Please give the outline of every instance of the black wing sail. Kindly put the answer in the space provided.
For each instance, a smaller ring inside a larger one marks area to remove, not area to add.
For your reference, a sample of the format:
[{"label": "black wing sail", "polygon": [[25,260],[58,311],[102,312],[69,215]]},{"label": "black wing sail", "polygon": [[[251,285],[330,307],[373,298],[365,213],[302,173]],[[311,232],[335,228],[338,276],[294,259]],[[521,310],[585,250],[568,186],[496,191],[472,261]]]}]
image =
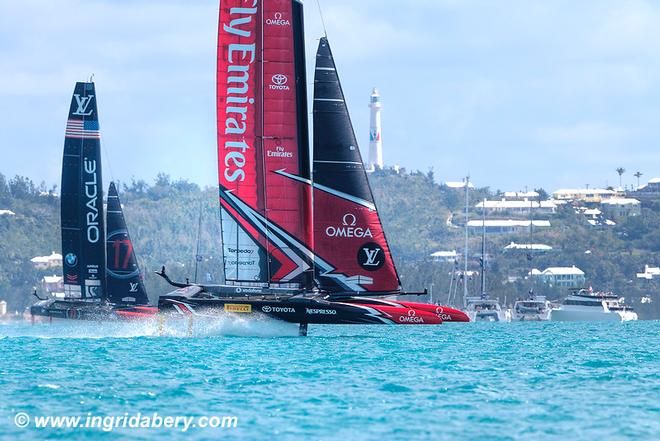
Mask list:
[{"label": "black wing sail", "polygon": [[321,289],[333,292],[355,291],[369,293],[397,292],[401,289],[399,279],[382,226],[360,153],[332,54],[327,38],[321,38],[317,52],[314,87],[313,122],[314,234],[317,279]]},{"label": "black wing sail", "polygon": [[111,303],[118,304],[145,305],[150,303],[145,289],[141,272],[136,257],[124,217],[116,186],[111,181],[108,193],[107,208],[107,228],[108,232],[106,241],[107,249],[107,280],[108,298]]},{"label": "black wing sail", "polygon": [[64,281],[65,297],[89,300],[99,300],[105,298],[105,272],[106,266],[104,217],[103,208],[102,173],[100,149],[100,136],[95,87],[94,83],[79,83],[75,86],[66,127],[61,187],[62,254],[64,258]]}]

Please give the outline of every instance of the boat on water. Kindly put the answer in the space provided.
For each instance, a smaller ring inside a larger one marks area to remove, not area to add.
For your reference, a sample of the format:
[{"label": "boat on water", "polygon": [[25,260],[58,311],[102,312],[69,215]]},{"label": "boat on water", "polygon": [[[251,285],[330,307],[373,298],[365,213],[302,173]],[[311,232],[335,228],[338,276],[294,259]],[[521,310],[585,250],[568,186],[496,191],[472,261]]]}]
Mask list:
[{"label": "boat on water", "polygon": [[511,322],[511,316],[510,311],[502,308],[498,300],[490,298],[487,294],[483,296],[472,296],[466,297],[465,304],[465,311],[471,321],[474,322],[484,321],[489,322]]},{"label": "boat on water", "polygon": [[221,1],[218,36],[217,99],[219,188],[225,284],[214,286],[172,282],[163,270],[159,273],[179,289],[159,298],[159,310],[166,312],[195,315],[226,313],[247,314],[257,313],[301,325],[301,334],[306,333],[307,324],[353,323],[378,324],[439,324],[445,321],[468,321],[467,316],[459,310],[436,305],[399,301],[391,298],[409,295],[426,295],[426,291],[409,293],[403,291],[365,170],[327,36],[320,39],[316,56],[313,105],[313,174],[310,162],[302,2],[297,0],[261,2],[252,8],[245,8],[240,0]]},{"label": "boat on water", "polygon": [[632,321],[637,320],[637,313],[630,307],[624,305],[624,299],[610,292],[595,292],[591,289],[581,289],[573,292],[564,300],[560,306],[551,310],[550,315],[550,320],[555,321]]},{"label": "boat on water", "polygon": [[78,82],[75,87],[69,112],[65,135],[61,188],[61,237],[63,261],[64,294],[63,298],[40,298],[30,309],[33,318],[44,317],[52,319],[113,320],[151,316],[157,312],[157,308],[148,306],[149,301],[126,224],[116,187],[112,182],[109,187],[106,212],[103,201],[103,188],[99,122],[95,86],[93,82]]},{"label": "boat on water", "polygon": [[512,321],[546,321],[550,319],[550,312],[552,308],[551,302],[547,300],[545,296],[537,295],[531,292],[530,295],[527,299],[519,300],[515,301],[512,311]]}]

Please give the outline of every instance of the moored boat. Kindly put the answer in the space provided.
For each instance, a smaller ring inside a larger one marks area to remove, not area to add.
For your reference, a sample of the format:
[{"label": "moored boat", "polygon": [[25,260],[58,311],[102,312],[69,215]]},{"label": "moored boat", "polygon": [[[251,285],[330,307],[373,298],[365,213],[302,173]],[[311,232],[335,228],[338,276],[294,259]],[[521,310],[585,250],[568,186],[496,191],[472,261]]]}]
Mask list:
[{"label": "moored boat", "polygon": [[599,292],[594,292],[590,289],[580,289],[572,293],[564,300],[560,306],[551,310],[550,315],[550,320],[555,321],[630,321],[637,320],[637,313],[631,308],[624,305],[623,299],[611,293]]}]

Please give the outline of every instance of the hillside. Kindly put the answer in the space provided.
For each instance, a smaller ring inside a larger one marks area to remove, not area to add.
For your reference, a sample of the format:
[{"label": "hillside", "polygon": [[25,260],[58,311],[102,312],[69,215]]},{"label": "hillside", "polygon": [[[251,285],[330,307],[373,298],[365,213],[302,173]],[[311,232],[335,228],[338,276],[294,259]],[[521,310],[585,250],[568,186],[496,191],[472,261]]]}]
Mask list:
[{"label": "hillside", "polygon": [[[143,180],[119,185],[120,195],[139,260],[145,272],[145,281],[152,298],[170,288],[152,273],[163,265],[177,278],[193,277],[197,234],[201,233],[201,255],[205,256],[199,267],[199,280],[219,282],[222,278],[219,216],[216,190],[200,188],[185,181],[171,182],[167,175],[159,175],[152,186]],[[576,265],[586,273],[587,284],[601,290],[610,290],[625,297],[638,311],[643,318],[660,318],[658,281],[638,281],[635,276],[647,264],[658,265],[660,249],[660,205],[656,204],[643,208],[641,216],[628,218],[610,228],[593,228],[569,206],[549,217],[552,227],[534,232],[534,241],[552,245],[554,252],[534,256],[531,265],[535,268]],[[463,190],[451,189],[435,184],[432,173],[396,173],[387,169],[369,177],[405,289],[433,288],[434,298],[447,303],[453,263],[434,262],[428,255],[439,250],[461,250],[463,246],[462,216]],[[0,299],[7,299],[10,310],[20,310],[32,302],[31,292],[45,274],[60,273],[61,269],[35,270],[29,259],[35,256],[59,252],[59,200],[43,186],[36,186],[27,179],[19,177],[8,180],[0,173],[0,210],[12,210],[16,215],[0,215]],[[514,234],[489,234],[487,241],[488,264],[487,285],[490,293],[508,303],[525,295],[531,283],[525,279],[530,263],[524,254],[503,253],[504,247],[512,241],[522,243],[529,241],[528,233]],[[534,290],[556,300],[566,294],[566,290],[536,282]],[[479,235],[470,239],[471,257],[470,269],[477,269],[481,242]],[[471,201],[500,196],[486,188],[472,191]],[[650,295],[655,302],[642,304],[640,298]],[[451,213],[455,214],[455,227],[447,224]],[[471,280],[471,290],[478,290],[478,280]],[[202,229],[197,228],[201,208]]]}]

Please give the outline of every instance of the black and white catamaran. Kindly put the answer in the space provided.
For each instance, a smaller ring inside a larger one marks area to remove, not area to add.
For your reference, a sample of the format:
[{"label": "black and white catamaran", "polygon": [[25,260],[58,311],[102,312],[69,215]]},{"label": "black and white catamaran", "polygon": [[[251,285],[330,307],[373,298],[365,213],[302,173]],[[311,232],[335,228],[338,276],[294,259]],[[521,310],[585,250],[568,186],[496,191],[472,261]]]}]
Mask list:
[{"label": "black and white catamaran", "polygon": [[126,225],[115,184],[110,184],[107,203],[107,220],[104,208],[99,125],[95,86],[92,82],[85,83],[79,82],[75,86],[66,127],[61,184],[61,216],[64,298],[42,298],[30,308],[32,316],[65,319],[112,320],[126,318],[150,316],[157,312],[156,308],[147,306],[149,301]]}]

